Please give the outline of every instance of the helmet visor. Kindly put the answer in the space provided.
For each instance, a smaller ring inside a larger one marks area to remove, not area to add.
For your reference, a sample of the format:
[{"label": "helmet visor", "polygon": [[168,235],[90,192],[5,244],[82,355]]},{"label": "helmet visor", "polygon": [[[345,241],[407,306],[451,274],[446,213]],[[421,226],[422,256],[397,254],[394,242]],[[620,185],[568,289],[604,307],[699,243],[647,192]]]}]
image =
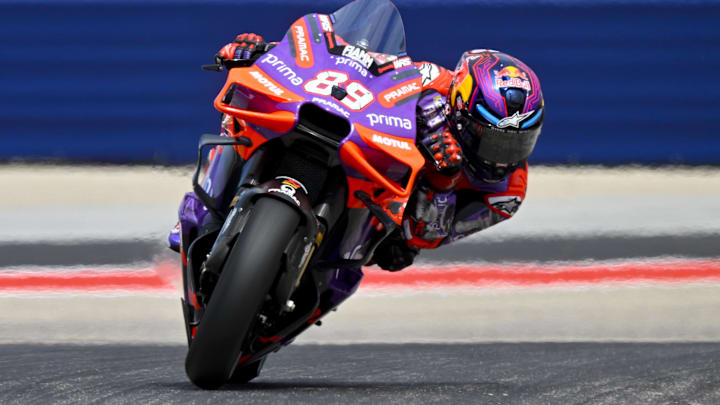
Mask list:
[{"label": "helmet visor", "polygon": [[459,139],[465,156],[477,163],[485,161],[494,163],[513,164],[527,159],[534,149],[537,139],[541,132],[542,124],[528,129],[515,130],[509,129],[502,129],[482,124],[471,118],[465,118],[459,134]]}]

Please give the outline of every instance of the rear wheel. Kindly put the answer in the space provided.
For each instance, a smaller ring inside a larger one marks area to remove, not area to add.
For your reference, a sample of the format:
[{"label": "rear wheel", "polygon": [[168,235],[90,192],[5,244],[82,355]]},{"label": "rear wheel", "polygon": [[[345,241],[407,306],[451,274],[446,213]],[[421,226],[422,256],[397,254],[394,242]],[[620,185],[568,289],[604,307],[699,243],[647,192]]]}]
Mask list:
[{"label": "rear wheel", "polygon": [[272,198],[266,197],[258,199],[242,232],[238,237],[230,252],[188,352],[185,363],[187,375],[194,384],[202,388],[209,389],[217,388],[228,380],[241,354],[242,343],[265,299],[279,270],[282,255],[300,221],[300,215],[287,204]]}]

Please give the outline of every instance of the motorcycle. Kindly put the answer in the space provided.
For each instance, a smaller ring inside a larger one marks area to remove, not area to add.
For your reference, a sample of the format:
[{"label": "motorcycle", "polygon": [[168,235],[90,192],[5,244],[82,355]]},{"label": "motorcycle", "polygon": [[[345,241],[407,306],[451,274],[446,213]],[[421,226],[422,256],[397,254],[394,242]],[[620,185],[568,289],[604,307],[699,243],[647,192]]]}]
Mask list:
[{"label": "motorcycle", "polygon": [[267,356],[286,345],[353,294],[363,278],[361,267],[369,262],[376,247],[400,227],[403,214],[425,160],[416,143],[416,106],[422,84],[420,74],[405,52],[405,33],[399,12],[389,0],[357,0],[330,14],[309,13],[293,23],[282,40],[251,62],[228,61],[203,67],[210,70],[228,70],[227,80],[213,104],[224,116],[225,135],[203,135],[199,141],[198,163],[193,178],[193,192],[185,196],[179,214],[184,295],[182,304],[189,347],[185,364],[188,377],[197,386],[211,390],[227,382],[246,383],[257,376]]}]

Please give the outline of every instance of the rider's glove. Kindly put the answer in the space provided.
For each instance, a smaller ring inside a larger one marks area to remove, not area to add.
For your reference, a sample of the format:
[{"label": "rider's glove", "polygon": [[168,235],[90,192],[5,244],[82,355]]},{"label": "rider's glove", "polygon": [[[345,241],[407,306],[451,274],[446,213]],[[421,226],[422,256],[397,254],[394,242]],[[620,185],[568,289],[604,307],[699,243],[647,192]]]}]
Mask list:
[{"label": "rider's glove", "polygon": [[409,266],[413,263],[414,259],[418,252],[417,248],[407,246],[407,243],[398,231],[384,240],[376,249],[373,256],[373,261],[384,270],[393,271],[399,271]]},{"label": "rider's glove", "polygon": [[260,35],[250,33],[246,33],[237,36],[233,42],[226,45],[215,55],[215,62],[221,65],[223,61],[230,60],[250,60],[256,53],[264,51],[266,44]]},{"label": "rider's glove", "polygon": [[440,133],[436,133],[424,139],[423,141],[434,163],[437,170],[443,174],[450,175],[458,172],[462,164],[463,159],[460,146],[447,128]]}]

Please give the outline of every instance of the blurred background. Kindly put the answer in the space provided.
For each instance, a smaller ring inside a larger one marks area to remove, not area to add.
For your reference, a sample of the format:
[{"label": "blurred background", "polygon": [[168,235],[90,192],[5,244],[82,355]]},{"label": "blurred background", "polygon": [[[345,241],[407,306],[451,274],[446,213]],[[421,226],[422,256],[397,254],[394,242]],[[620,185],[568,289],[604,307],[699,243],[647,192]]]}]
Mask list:
[{"label": "blurred background", "polygon": [[[119,163],[175,165],[192,163],[198,134],[217,131],[219,115],[210,104],[224,80],[224,75],[201,71],[199,65],[211,62],[216,51],[240,32],[255,32],[270,40],[279,40],[297,17],[314,11],[328,13],[345,4],[341,1],[147,0],[35,0],[23,1],[3,0],[0,9],[0,160]],[[720,28],[720,6],[717,1],[653,0],[541,0],[473,1],[397,0],[407,31],[408,53],[416,60],[429,60],[452,69],[463,51],[478,48],[498,49],[520,58],[536,71],[541,80],[548,108],[545,129],[532,159],[532,164],[720,164],[720,137],[716,135],[720,104]]]}]

